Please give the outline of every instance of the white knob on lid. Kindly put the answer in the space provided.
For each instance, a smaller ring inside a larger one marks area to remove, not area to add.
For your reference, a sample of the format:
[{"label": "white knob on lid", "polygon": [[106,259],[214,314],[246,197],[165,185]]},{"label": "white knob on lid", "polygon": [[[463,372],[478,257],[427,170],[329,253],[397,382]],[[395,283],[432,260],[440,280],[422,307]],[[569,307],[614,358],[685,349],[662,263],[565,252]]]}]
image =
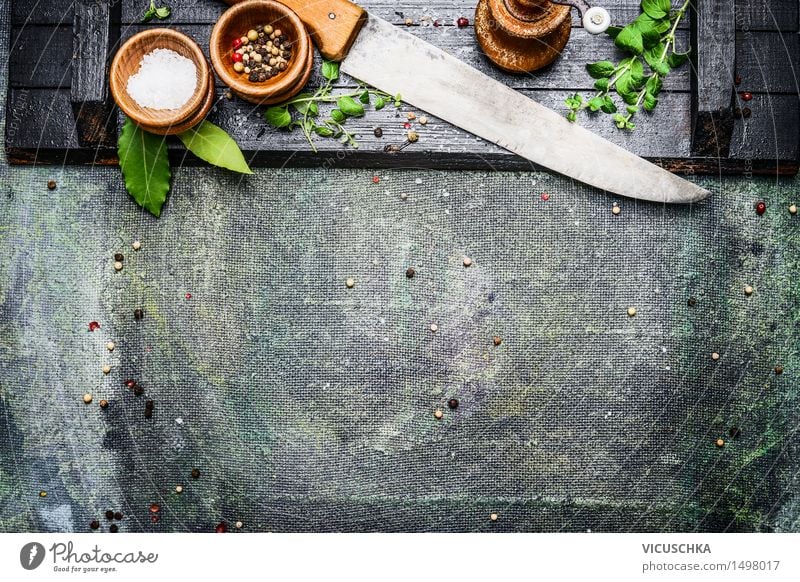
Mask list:
[{"label": "white knob on lid", "polygon": [[605,32],[611,24],[611,18],[607,10],[601,7],[595,6],[587,10],[583,17],[583,26],[590,34],[599,34]]}]

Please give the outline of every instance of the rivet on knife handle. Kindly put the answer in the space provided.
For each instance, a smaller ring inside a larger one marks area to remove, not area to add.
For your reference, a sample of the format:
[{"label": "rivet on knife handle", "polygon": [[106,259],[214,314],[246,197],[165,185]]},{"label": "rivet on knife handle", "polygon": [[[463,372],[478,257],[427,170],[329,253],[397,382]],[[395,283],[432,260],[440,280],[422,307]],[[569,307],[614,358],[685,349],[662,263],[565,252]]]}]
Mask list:
[{"label": "rivet on knife handle", "polygon": [[334,61],[340,61],[345,58],[367,17],[366,11],[348,0],[281,0],[281,2],[295,11],[306,26],[318,49],[324,58]]}]

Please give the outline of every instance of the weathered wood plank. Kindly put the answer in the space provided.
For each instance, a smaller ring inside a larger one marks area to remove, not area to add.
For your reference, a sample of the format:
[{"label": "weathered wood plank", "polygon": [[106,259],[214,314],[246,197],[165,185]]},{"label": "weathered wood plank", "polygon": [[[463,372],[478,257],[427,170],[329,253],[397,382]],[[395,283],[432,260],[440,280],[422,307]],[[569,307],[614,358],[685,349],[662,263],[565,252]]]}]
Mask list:
[{"label": "weathered wood plank", "polygon": [[20,26],[32,24],[49,24],[53,25],[66,24],[71,24],[73,17],[73,8],[74,0],[13,0],[11,10],[11,22],[12,26]]},{"label": "weathered wood plank", "polygon": [[[403,24],[406,18],[411,18],[416,24],[432,24],[435,19],[443,26],[452,26],[458,18],[464,16],[472,20],[477,2],[473,0],[409,0],[399,3],[394,0],[365,0],[358,2],[372,14],[396,24]],[[737,28],[744,30],[770,30],[793,31],[798,30],[798,3],[794,0],[737,0]],[[172,23],[213,23],[227,7],[221,0],[172,0],[173,13]],[[614,24],[631,22],[639,13],[639,0],[605,0],[599,3],[610,11]],[[144,9],[138,0],[122,0],[122,23],[140,23]],[[573,10],[573,26],[578,26],[579,19]],[[688,28],[688,22],[681,27]]]},{"label": "weathered wood plank", "polygon": [[798,128],[800,128],[800,97],[787,95],[756,94],[751,102],[745,104],[752,112],[750,117],[736,120],[731,141],[730,156],[748,162],[752,160],[797,160],[800,156],[800,140],[798,140]]},{"label": "weathered wood plank", "polygon": [[9,84],[14,87],[69,87],[72,80],[72,21],[66,26],[53,27],[43,26],[26,26],[22,28],[13,29],[9,54]]},{"label": "weathered wood plank", "polygon": [[116,142],[116,123],[108,88],[107,75],[111,43],[112,9],[110,3],[97,2],[96,0],[76,0],[74,21],[72,33],[73,40],[72,65],[71,100],[78,138],[81,146],[95,146],[103,143],[111,145]]},{"label": "weathered wood plank", "polygon": [[[585,63],[603,59],[620,59],[623,55],[607,38],[591,35],[582,29],[574,31],[573,38],[567,45],[561,57],[549,67],[530,75],[510,75],[499,70],[481,53],[480,48],[469,32],[455,28],[413,27],[408,30],[413,34],[451,53],[456,57],[488,75],[518,89],[590,89],[594,81],[586,72]],[[684,66],[669,76],[665,83],[665,90],[689,91],[690,85],[690,67]],[[211,28],[202,25],[181,25],[175,27],[195,39],[207,54]],[[123,38],[130,37],[147,26],[132,25],[123,30]],[[677,33],[679,43],[685,46],[689,43],[689,31],[681,31]],[[310,85],[319,85],[319,77],[315,75],[320,66],[320,57],[316,53],[315,74],[310,81]],[[353,86],[352,79],[343,76],[342,85]]]},{"label": "weathered wood plank", "polygon": [[800,94],[800,35],[775,33],[737,32],[736,68],[743,81],[737,90],[761,93],[782,93],[796,95]]},{"label": "weathered wood plank", "polygon": [[693,52],[694,72],[692,80],[692,127],[693,131],[692,152],[696,155],[718,157],[727,157],[733,128],[732,102],[735,71],[736,41],[734,5],[728,0],[696,0],[693,23],[696,48]]}]

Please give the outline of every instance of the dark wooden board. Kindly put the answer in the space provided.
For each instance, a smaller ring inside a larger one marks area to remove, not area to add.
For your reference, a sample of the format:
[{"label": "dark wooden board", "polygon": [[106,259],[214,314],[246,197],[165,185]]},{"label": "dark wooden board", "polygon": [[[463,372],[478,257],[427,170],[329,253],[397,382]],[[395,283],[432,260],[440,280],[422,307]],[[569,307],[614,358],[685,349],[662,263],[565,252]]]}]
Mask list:
[{"label": "dark wooden board", "polygon": [[[689,65],[673,73],[667,80],[659,107],[653,115],[642,114],[635,133],[619,132],[606,116],[584,116],[580,123],[636,153],[678,172],[711,172],[796,173],[798,166],[798,132],[800,112],[796,74],[799,69],[798,0],[736,0],[734,13],[735,58],[712,56],[705,70],[716,78],[717,92],[751,91],[755,98],[747,104],[737,100],[733,106],[750,107],[751,117],[734,119],[728,129],[713,123],[709,130],[728,133],[726,156],[692,147],[693,124],[699,88]],[[88,145],[79,143],[75,116],[87,109],[75,107],[76,96],[92,92],[91,82],[76,90],[76,56],[93,53],[93,47],[74,42],[75,4],[94,0],[12,0],[12,40],[9,57],[9,85],[6,148],[11,163],[116,163],[113,140]],[[370,113],[364,119],[347,121],[358,134],[361,148],[351,151],[330,140],[318,141],[319,153],[313,153],[301,134],[273,130],[260,118],[263,109],[223,97],[225,89],[217,80],[219,101],[209,117],[232,134],[255,165],[336,165],[340,167],[400,167],[528,169],[532,164],[434,118],[427,127],[419,127],[420,141],[395,154],[385,153],[384,146],[403,141],[403,118],[392,108]],[[531,75],[511,76],[499,71],[480,54],[471,28],[455,28],[454,19],[474,12],[475,0],[412,0],[400,4],[386,0],[369,0],[361,3],[371,12],[448,51],[482,71],[554,109],[563,111],[563,100],[571,91],[590,91],[592,82],[584,68],[587,62],[620,56],[608,38],[591,36],[576,26],[562,57],[549,68]],[[173,17],[156,25],[174,26],[196,38],[202,47],[207,47],[212,23],[227,6],[215,0],[172,0]],[[111,43],[152,25],[139,22],[146,3],[136,0],[109,0],[115,15]],[[603,3],[620,23],[631,19],[638,13],[638,0],[609,0]],[[677,32],[680,46],[695,44],[688,24]],[[176,139],[169,142],[175,160],[183,160],[185,152]],[[336,87],[352,87],[356,83],[344,75]],[[384,129],[383,139],[373,137],[376,125]],[[732,77],[738,72],[743,83],[735,88]],[[733,61],[714,68],[713,59]],[[112,122],[117,120],[117,111],[104,114]],[[104,119],[104,115],[96,109],[92,119]],[[414,19],[413,27],[403,24],[405,17]],[[313,75],[309,85],[318,85],[319,79]],[[720,27],[719,20],[711,19],[711,24]]]}]

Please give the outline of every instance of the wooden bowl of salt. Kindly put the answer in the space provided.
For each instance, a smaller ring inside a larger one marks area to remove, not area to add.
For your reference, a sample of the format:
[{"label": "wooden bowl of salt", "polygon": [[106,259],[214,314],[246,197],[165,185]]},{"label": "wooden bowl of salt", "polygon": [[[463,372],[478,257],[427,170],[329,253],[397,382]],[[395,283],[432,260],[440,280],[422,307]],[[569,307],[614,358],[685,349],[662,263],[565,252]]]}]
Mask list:
[{"label": "wooden bowl of salt", "polygon": [[125,114],[146,131],[163,135],[176,134],[188,129],[203,119],[213,104],[214,89],[213,76],[209,65],[199,45],[189,37],[175,30],[164,28],[154,28],[139,33],[131,37],[118,50],[112,62],[109,75],[111,93],[116,103]]}]

